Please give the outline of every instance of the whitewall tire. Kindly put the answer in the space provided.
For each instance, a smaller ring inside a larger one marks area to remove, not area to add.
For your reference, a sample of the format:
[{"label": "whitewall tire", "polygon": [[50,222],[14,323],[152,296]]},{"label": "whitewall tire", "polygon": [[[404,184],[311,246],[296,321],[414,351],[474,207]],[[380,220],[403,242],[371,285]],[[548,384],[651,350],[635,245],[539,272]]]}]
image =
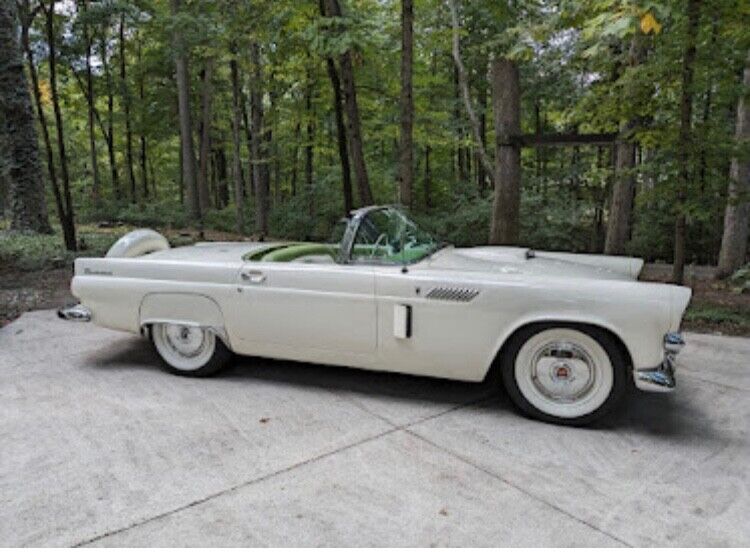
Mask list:
[{"label": "whitewall tire", "polygon": [[525,413],[540,420],[569,425],[580,425],[592,422],[608,413],[619,401],[627,388],[627,367],[622,352],[613,337],[601,329],[587,326],[549,325],[539,325],[523,329],[512,337],[506,349],[502,367],[504,384],[515,405]]},{"label": "whitewall tire", "polygon": [[221,369],[231,357],[231,353],[223,343],[212,330],[195,326],[161,323],[151,325],[150,334],[155,348],[166,365],[167,370],[175,374],[198,377],[209,376]]}]

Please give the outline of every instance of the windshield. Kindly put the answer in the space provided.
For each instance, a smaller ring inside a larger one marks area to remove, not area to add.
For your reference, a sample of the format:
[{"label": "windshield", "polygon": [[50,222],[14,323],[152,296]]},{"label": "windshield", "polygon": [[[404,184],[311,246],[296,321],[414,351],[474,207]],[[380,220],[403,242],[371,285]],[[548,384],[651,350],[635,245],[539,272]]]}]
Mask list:
[{"label": "windshield", "polygon": [[367,212],[360,221],[352,246],[350,256],[350,261],[383,264],[409,264],[418,262],[433,253],[443,245],[431,235],[418,227],[416,223],[399,210],[394,208],[385,207]]}]

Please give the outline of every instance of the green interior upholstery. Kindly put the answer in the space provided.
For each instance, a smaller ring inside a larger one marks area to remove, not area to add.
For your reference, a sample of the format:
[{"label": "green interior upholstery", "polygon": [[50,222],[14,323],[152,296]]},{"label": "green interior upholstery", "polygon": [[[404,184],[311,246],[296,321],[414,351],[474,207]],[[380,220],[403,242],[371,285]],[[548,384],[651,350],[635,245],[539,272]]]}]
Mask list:
[{"label": "green interior upholstery", "polygon": [[[271,262],[290,262],[302,257],[313,255],[327,255],[336,261],[338,253],[338,247],[330,244],[316,243],[295,243],[269,247],[254,253],[245,260]],[[420,259],[427,253],[428,246],[407,247],[404,252],[389,253],[390,247],[380,246],[372,259],[397,264],[404,262],[409,263]],[[366,259],[371,257],[373,246],[368,244],[354,244],[354,251],[355,257]]]},{"label": "green interior upholstery", "polygon": [[312,255],[327,255],[334,259],[336,258],[337,248],[329,244],[309,243],[302,243],[298,244],[293,244],[277,249],[275,249],[265,254],[260,260],[268,262],[289,262],[301,257]]}]

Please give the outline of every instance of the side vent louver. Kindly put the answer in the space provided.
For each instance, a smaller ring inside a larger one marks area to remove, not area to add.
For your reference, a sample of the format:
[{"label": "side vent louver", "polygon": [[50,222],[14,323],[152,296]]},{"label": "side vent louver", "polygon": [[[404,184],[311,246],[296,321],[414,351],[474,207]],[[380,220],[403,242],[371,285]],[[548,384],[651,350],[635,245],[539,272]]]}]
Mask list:
[{"label": "side vent louver", "polygon": [[479,294],[479,290],[470,288],[437,287],[430,289],[425,298],[438,300],[462,302],[468,302],[475,298]]}]

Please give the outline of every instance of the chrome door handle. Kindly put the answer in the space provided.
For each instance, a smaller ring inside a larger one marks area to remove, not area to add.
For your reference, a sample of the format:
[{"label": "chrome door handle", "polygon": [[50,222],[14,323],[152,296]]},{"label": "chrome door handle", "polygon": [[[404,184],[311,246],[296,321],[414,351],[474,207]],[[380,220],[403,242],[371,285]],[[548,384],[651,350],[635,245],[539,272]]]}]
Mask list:
[{"label": "chrome door handle", "polygon": [[254,270],[241,271],[241,279],[245,282],[249,284],[260,284],[265,281],[266,277],[261,271]]}]

